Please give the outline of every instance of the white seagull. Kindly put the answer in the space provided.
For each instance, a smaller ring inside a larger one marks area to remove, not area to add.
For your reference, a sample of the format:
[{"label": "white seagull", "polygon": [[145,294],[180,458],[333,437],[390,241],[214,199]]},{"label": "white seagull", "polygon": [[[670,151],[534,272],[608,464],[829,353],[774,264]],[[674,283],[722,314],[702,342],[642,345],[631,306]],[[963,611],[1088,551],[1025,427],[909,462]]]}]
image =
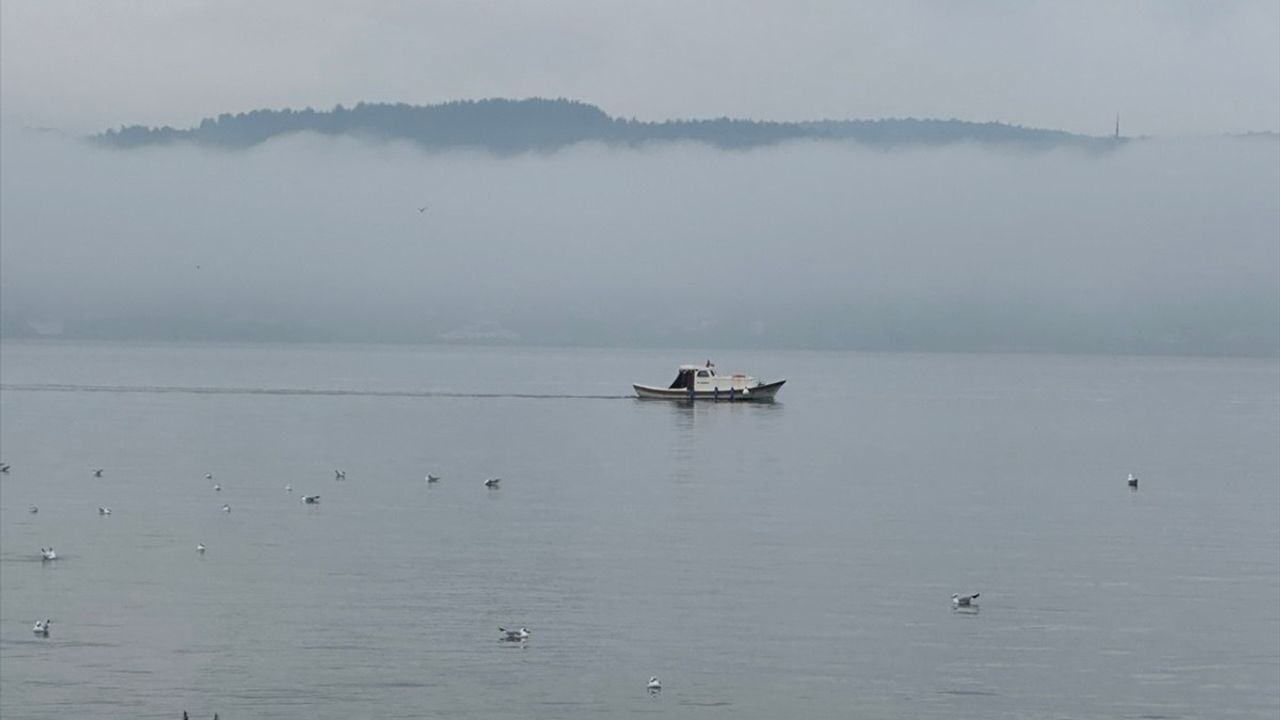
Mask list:
[{"label": "white seagull", "polygon": [[530,636],[530,632],[524,627],[522,627],[518,630],[506,630],[505,628],[499,627],[500,632],[505,633],[505,635],[502,639],[503,641],[514,642],[522,642],[527,640]]},{"label": "white seagull", "polygon": [[651,692],[655,692],[660,691],[662,687],[658,677],[653,675],[649,680],[647,684],[647,689]]},{"label": "white seagull", "polygon": [[196,548],[197,552],[201,554],[205,553],[207,548],[203,543],[199,543]]},{"label": "white seagull", "polygon": [[33,505],[29,506],[29,512],[33,514],[38,513],[39,510],[37,506]]},{"label": "white seagull", "polygon": [[42,560],[49,561],[56,560],[58,556],[52,547],[46,548],[41,548]]},{"label": "white seagull", "polygon": [[320,496],[318,495],[310,496],[312,495],[307,495],[302,498],[303,503],[308,504],[318,504],[320,500]]},{"label": "white seagull", "polygon": [[501,478],[494,477],[489,479],[484,482],[484,486],[490,489],[498,489]]},{"label": "white seagull", "polygon": [[212,488],[215,491],[220,491],[221,489],[220,485],[218,484],[214,484]]},{"label": "white seagull", "polygon": [[99,507],[98,510],[99,514],[104,516],[111,515],[112,512],[110,508],[106,507]]},{"label": "white seagull", "polygon": [[48,619],[36,622],[33,628],[34,634],[44,637],[48,637],[51,624],[51,620]]},{"label": "white seagull", "polygon": [[293,490],[292,486],[288,483],[284,488],[286,492],[292,492]]},{"label": "white seagull", "polygon": [[980,593],[974,593],[971,595],[965,595],[953,594],[951,598],[953,607],[970,607],[976,605],[975,600],[979,597]]},{"label": "white seagull", "polygon": [[206,473],[204,477],[208,480],[212,480],[214,476],[210,473]]},{"label": "white seagull", "polygon": [[229,513],[231,512],[231,508],[229,504],[224,504],[221,509],[223,513]]}]

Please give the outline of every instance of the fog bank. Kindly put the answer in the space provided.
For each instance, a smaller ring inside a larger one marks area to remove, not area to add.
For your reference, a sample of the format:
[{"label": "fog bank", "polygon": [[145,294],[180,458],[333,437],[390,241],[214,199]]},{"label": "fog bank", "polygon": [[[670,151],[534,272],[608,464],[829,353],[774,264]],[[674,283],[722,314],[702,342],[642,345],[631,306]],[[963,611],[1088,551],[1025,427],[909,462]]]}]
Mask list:
[{"label": "fog bank", "polygon": [[115,151],[54,134],[6,128],[0,165],[0,304],[7,336],[52,331],[81,337],[495,342],[884,349],[1275,354],[1280,346],[1280,144],[1275,138],[1144,141],[1103,154],[1072,150],[1032,153],[964,146],[882,152],[845,144],[797,143],[739,153],[676,143],[639,150],[580,145],[552,154],[499,157],[461,152],[427,153],[414,146],[295,134],[234,154],[182,145]]}]

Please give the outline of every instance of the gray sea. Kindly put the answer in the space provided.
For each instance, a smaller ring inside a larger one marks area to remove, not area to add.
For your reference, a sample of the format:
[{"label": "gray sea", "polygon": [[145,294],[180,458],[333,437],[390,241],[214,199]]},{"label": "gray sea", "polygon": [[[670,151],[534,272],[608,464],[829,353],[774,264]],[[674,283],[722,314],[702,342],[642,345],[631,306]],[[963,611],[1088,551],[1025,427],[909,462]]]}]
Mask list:
[{"label": "gray sea", "polygon": [[[1128,718],[1276,718],[1280,713],[1280,364],[1271,360],[990,355],[716,352],[719,369],[788,380],[776,404],[679,404],[631,399],[630,382],[668,383],[678,363],[706,361],[707,352],[363,346],[114,344],[6,341],[0,349],[0,459],[13,467],[0,478],[0,715],[4,718],[223,718]],[[953,612],[951,593],[981,592],[978,612]],[[529,627],[528,643],[500,643],[498,627]],[[51,637],[35,637],[32,624],[52,618]],[[60,559],[42,563],[38,549],[53,545]],[[665,686],[654,696],[644,689],[651,674]]]}]

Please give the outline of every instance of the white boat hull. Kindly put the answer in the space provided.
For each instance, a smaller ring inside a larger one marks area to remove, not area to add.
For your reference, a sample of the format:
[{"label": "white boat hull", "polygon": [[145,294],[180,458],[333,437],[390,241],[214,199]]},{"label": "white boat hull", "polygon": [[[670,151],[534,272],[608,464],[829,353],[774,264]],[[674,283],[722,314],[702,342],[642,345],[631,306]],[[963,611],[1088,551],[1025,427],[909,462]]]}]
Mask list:
[{"label": "white boat hull", "polygon": [[633,387],[639,399],[655,399],[681,401],[702,400],[725,402],[772,402],[786,380],[781,380],[771,383],[758,385],[741,389],[725,390],[718,389],[693,391],[683,388],[664,388],[634,384]]}]

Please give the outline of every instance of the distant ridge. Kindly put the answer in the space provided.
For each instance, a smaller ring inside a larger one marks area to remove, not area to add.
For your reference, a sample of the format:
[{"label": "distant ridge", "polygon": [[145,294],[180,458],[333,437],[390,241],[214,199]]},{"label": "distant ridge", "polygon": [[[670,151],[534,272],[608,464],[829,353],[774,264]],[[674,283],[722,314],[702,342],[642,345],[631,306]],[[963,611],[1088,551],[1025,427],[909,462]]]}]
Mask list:
[{"label": "distant ridge", "polygon": [[1114,147],[1118,140],[992,122],[978,123],[958,120],[902,119],[781,122],[734,119],[643,121],[613,117],[594,105],[572,100],[531,98],[522,100],[498,99],[454,101],[436,105],[358,104],[350,109],[339,105],[331,110],[258,110],[209,118],[192,128],[126,126],[94,136],[98,142],[124,148],[185,142],[231,149],[251,147],[285,134],[303,132],[360,137],[385,141],[410,141],[429,149],[472,148],[503,154],[554,151],[583,141],[632,146],[660,142],[698,142],[724,149],[749,149],[795,140],[840,140],[879,146],[936,145],[964,142],[1011,144],[1040,149],[1070,146],[1104,149]]}]

